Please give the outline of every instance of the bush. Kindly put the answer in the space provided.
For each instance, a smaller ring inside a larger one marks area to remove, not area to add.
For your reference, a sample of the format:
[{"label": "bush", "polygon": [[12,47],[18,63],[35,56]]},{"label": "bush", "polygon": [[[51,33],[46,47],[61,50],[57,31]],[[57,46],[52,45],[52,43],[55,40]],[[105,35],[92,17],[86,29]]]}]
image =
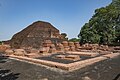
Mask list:
[{"label": "bush", "polygon": [[0,45],[2,45],[2,41],[0,41]]},{"label": "bush", "polygon": [[81,40],[78,38],[71,38],[73,39],[69,39],[69,41],[74,42],[79,42]]}]

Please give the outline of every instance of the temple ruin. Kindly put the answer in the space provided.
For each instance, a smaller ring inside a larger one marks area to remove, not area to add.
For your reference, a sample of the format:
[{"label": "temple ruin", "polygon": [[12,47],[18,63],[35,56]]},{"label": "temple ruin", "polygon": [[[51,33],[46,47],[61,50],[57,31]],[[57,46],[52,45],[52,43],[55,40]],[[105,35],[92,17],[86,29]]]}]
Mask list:
[{"label": "temple ruin", "polygon": [[14,48],[23,48],[28,47],[26,48],[30,47],[35,48],[40,48],[38,47],[42,46],[44,40],[50,40],[54,43],[60,42],[62,41],[62,37],[59,30],[52,25],[50,23],[41,21],[36,21],[38,22],[35,22],[27,27],[21,31],[15,34],[12,38],[10,42],[11,47]]}]

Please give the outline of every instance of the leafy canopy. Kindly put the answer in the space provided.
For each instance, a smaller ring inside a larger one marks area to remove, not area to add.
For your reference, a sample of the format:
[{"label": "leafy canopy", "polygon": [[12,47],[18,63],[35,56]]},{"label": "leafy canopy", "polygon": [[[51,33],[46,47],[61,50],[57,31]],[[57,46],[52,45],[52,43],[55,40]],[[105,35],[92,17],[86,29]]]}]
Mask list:
[{"label": "leafy canopy", "polygon": [[88,23],[84,23],[86,24],[82,27],[80,32],[78,36],[80,39],[80,41],[82,44],[87,43],[91,43],[106,44],[120,43],[120,0],[113,0],[112,3],[105,7],[100,8],[95,10],[95,13],[89,21]]}]

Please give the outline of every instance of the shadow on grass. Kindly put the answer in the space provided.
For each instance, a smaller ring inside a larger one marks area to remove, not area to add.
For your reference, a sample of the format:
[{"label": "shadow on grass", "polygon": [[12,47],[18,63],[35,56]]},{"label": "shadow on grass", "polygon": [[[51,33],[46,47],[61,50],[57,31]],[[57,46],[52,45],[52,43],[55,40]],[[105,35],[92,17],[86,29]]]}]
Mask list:
[{"label": "shadow on grass", "polygon": [[120,73],[113,79],[114,80],[118,80],[120,77]]},{"label": "shadow on grass", "polygon": [[[4,69],[0,68],[0,80],[16,80],[20,74],[21,73],[14,73],[10,71],[12,70]],[[8,58],[8,56],[6,56],[0,53],[0,64],[4,63],[3,64],[6,62],[7,62]]]},{"label": "shadow on grass", "polygon": [[5,69],[1,69],[0,67],[0,80],[16,80],[20,74],[21,73],[17,73],[15,74],[9,70]]},{"label": "shadow on grass", "polygon": [[5,63],[8,58],[8,56],[6,56],[1,53],[0,54],[0,63]]}]

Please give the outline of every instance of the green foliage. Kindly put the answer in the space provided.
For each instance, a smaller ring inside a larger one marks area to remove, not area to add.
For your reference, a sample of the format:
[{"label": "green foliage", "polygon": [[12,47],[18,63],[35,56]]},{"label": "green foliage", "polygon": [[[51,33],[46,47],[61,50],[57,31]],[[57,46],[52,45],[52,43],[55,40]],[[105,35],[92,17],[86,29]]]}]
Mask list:
[{"label": "green foliage", "polygon": [[69,39],[69,41],[74,42],[79,42],[81,40],[78,38],[71,38],[73,39]]},{"label": "green foliage", "polygon": [[65,38],[67,35],[66,33],[61,33],[61,36],[62,34]]},{"label": "green foliage", "polygon": [[84,25],[81,29],[80,33],[79,33],[78,37],[81,38],[80,42],[83,43],[93,43],[106,44],[110,44],[115,43],[120,41],[120,0],[113,0],[113,2],[109,5],[105,7],[99,8],[101,9],[97,9],[96,8],[95,13],[89,21],[89,22]]},{"label": "green foliage", "polygon": [[2,45],[2,41],[0,41],[0,45]]},{"label": "green foliage", "polygon": [[63,40],[68,40],[67,35],[66,33],[61,33],[61,36]]}]

